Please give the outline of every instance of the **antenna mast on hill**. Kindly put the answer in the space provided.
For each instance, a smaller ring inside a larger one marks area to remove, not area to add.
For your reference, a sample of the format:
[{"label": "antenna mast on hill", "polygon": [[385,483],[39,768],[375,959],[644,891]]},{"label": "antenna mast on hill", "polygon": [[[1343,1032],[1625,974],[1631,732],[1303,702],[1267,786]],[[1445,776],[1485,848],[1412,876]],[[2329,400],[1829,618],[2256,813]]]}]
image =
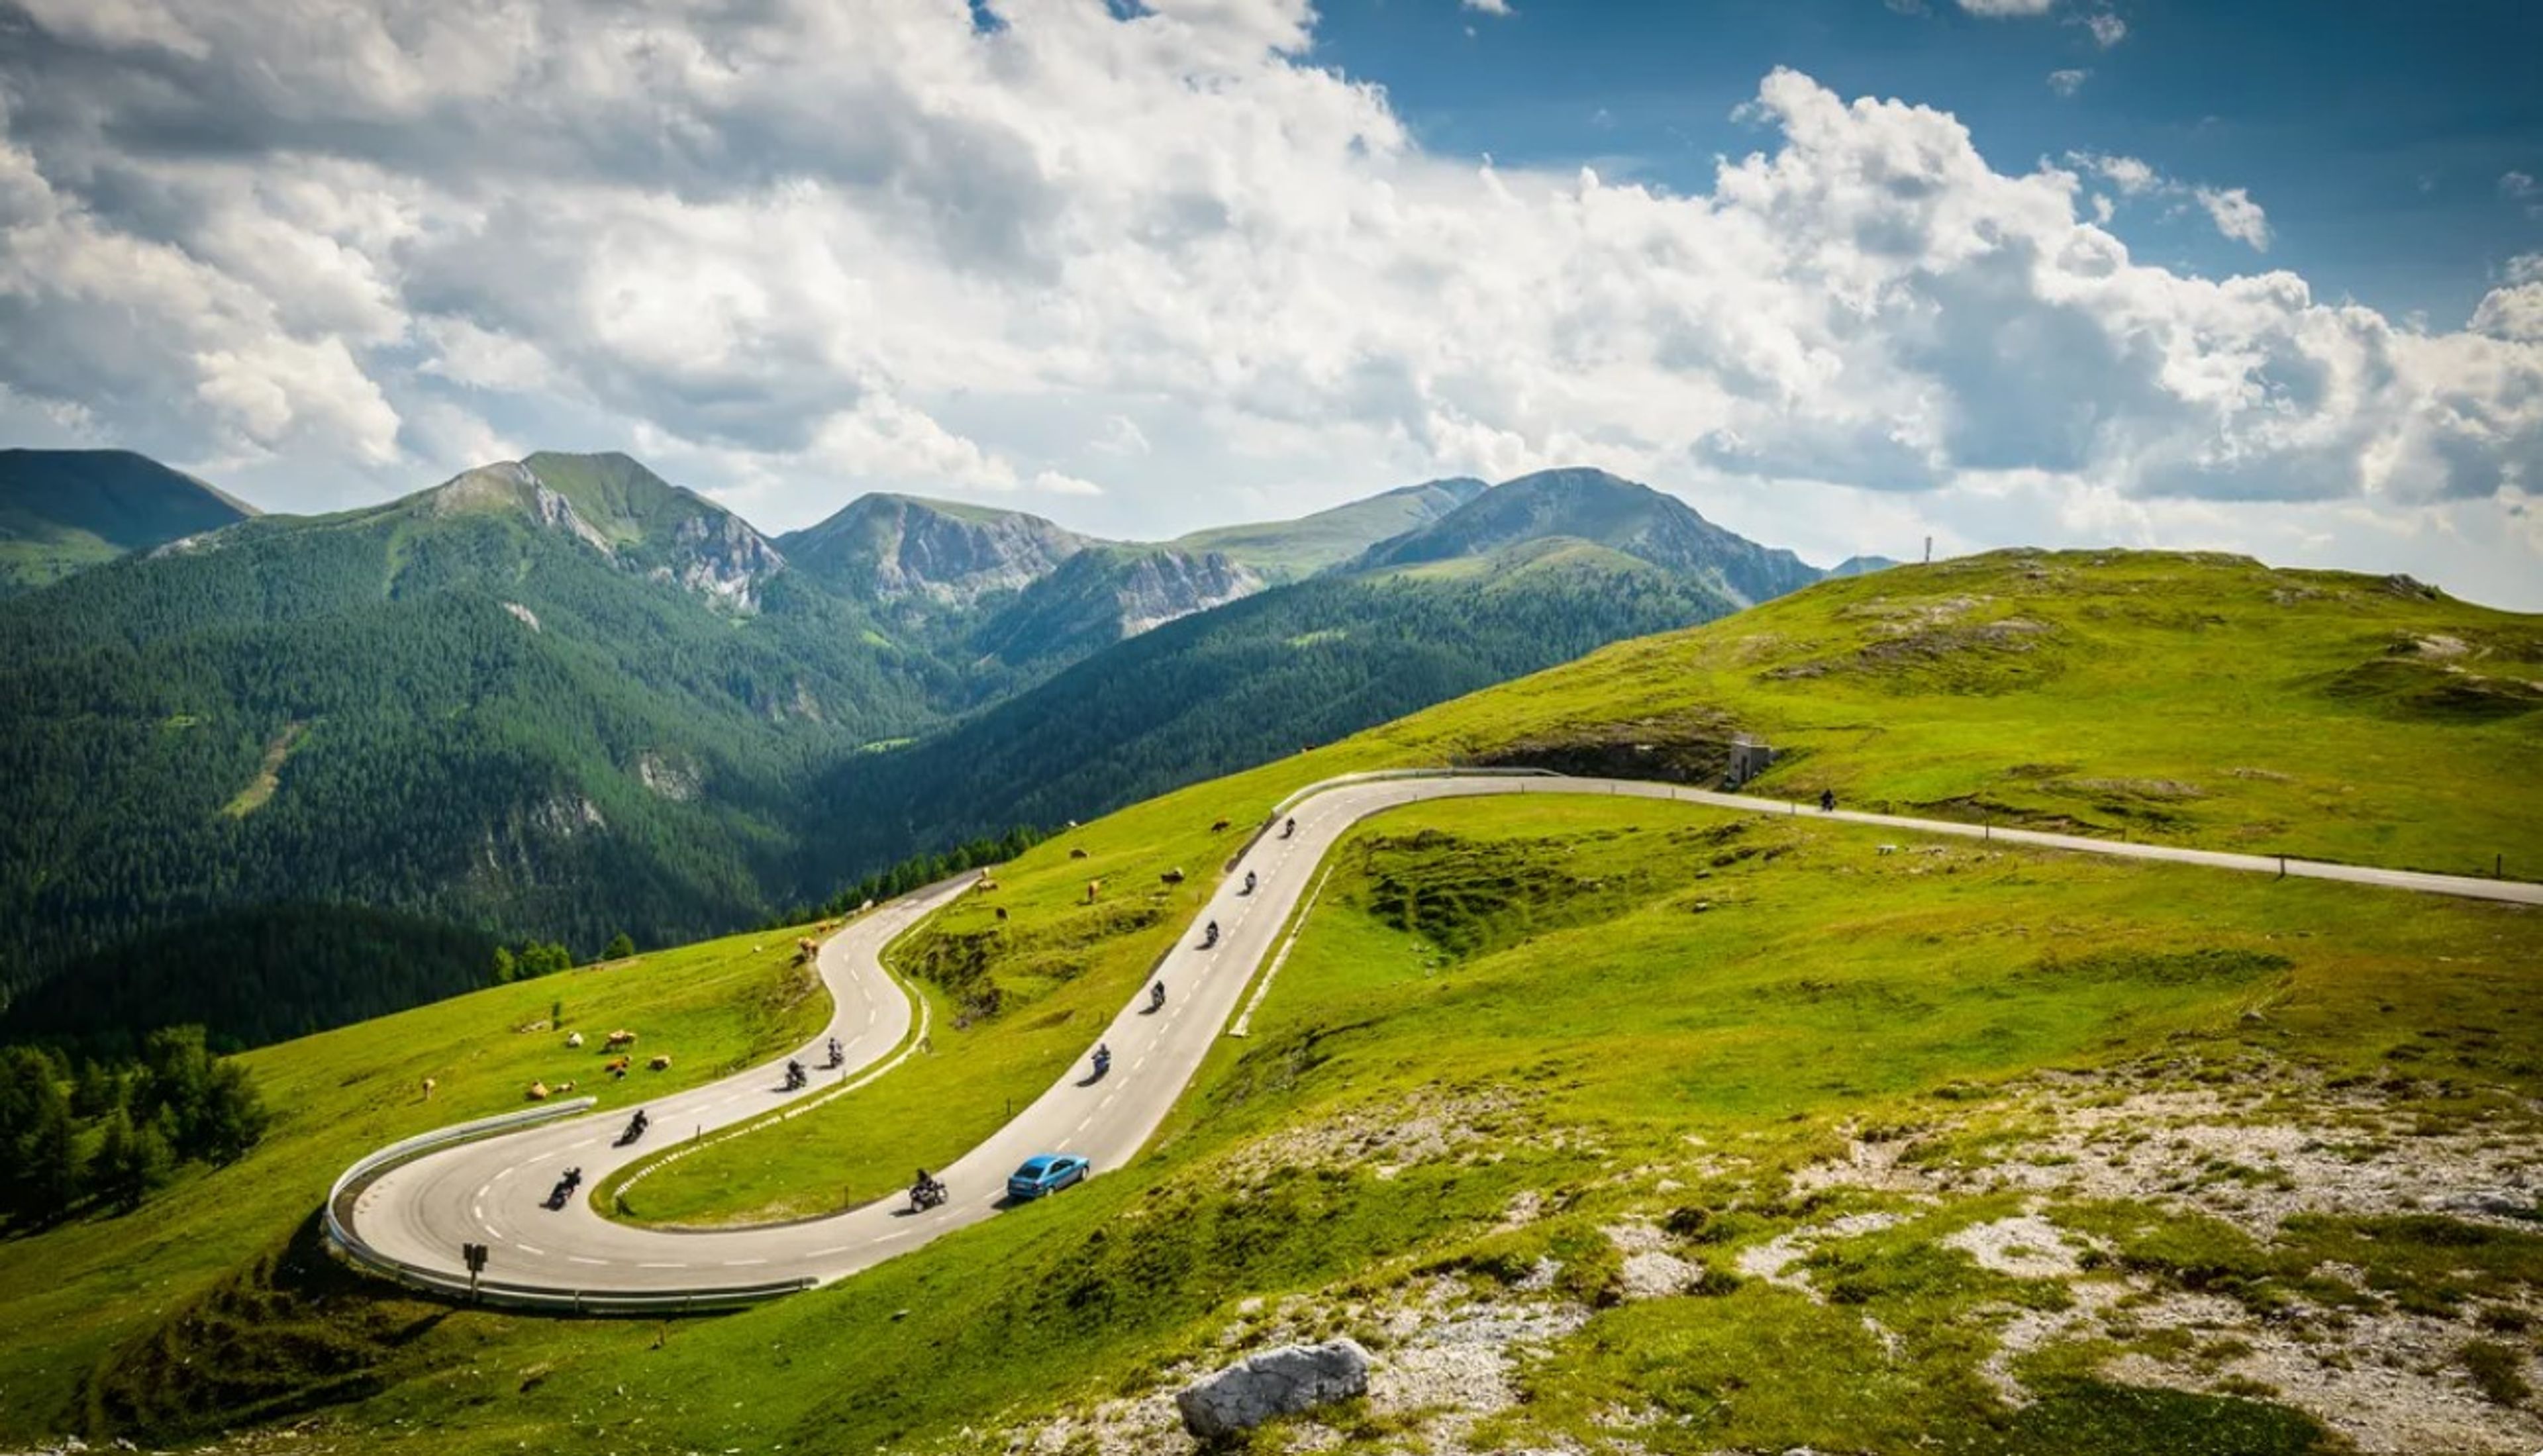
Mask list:
[{"label": "antenna mast on hill", "polygon": [[1931,565],[1933,538],[1928,534],[1924,539],[1924,554],[1923,561],[1925,565]]}]

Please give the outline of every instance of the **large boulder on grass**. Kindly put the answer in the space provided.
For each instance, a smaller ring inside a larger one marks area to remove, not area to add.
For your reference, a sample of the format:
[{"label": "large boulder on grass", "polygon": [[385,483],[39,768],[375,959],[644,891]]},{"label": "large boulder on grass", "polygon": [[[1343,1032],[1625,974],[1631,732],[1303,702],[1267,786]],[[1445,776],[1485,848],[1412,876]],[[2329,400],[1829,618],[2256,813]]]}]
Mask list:
[{"label": "large boulder on grass", "polygon": [[1370,1357],[1353,1340],[1343,1338],[1313,1345],[1289,1345],[1264,1352],[1204,1378],[1177,1393],[1176,1401],[1188,1431],[1204,1441],[1229,1436],[1274,1418],[1366,1393]]}]

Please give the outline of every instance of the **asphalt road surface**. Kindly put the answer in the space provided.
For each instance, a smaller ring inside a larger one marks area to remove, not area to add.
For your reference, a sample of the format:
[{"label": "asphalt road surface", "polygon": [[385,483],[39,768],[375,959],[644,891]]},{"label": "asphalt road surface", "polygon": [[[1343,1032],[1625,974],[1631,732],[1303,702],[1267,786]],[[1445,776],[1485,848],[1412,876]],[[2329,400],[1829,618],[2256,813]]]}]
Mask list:
[{"label": "asphalt road surface", "polygon": [[[879,909],[829,939],[818,962],[836,1008],[831,1026],[794,1057],[816,1069],[830,1035],[846,1044],[842,1068],[816,1071],[801,1093],[782,1090],[785,1059],[647,1105],[653,1127],[638,1144],[615,1147],[626,1112],[572,1118],[435,1152],[349,1191],[348,1224],[376,1253],[464,1281],[463,1243],[488,1244],[487,1280],[562,1293],[675,1293],[799,1278],[833,1281],[999,1212],[1009,1173],[1036,1152],[1069,1152],[1089,1157],[1097,1175],[1125,1165],[1154,1133],[1238,1007],[1330,848],[1361,818],[1420,800],[1504,794],[1586,794],[1671,799],[1747,812],[1792,813],[1885,828],[2543,905],[2543,885],[2294,861],[1851,812],[1633,781],[1470,776],[1342,783],[1295,805],[1295,834],[1282,838],[1276,825],[1248,848],[1157,972],[1169,994],[1163,1010],[1149,1015],[1146,984],[1102,1033],[1114,1055],[1110,1074],[1097,1079],[1085,1057],[997,1133],[938,1175],[952,1189],[948,1203],[918,1214],[903,1196],[809,1221],[699,1233],[644,1228],[604,1220],[584,1196],[617,1169],[679,1142],[886,1071],[911,1037],[913,1003],[881,966],[880,952],[904,930],[964,891],[968,882],[933,887]],[[567,1166],[583,1169],[583,1188],[559,1211],[542,1204]],[[1214,919],[1222,932],[1215,948],[1203,948],[1201,926]],[[1259,877],[1255,894],[1241,892],[1247,870]],[[787,1136],[781,1126],[749,1135]]]}]

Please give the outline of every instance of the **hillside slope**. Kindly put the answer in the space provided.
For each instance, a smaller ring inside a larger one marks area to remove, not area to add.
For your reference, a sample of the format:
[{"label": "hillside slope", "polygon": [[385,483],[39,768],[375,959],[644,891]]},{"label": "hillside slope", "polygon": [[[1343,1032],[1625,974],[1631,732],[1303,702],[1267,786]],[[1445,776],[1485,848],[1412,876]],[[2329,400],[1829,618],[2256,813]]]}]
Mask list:
[{"label": "hillside slope", "polygon": [[[2543,1439],[2527,1332],[2543,1292],[2537,1204],[2543,925],[2529,909],[2040,852],[1641,802],[1528,797],[1407,809],[1347,841],[1245,1037],[1224,1039],[1153,1149],[1135,1163],[842,1283],[739,1316],[661,1327],[452,1314],[352,1279],[292,1236],[333,1166],[428,1115],[400,1087],[543,1008],[523,986],[254,1054],[294,1114],[272,1146],[134,1213],[0,1243],[0,1298],[33,1313],[0,1333],[1,1435],[28,1440],[68,1423],[169,1441],[286,1415],[307,1425],[269,1437],[284,1455],[395,1436],[407,1449],[1060,1449],[1097,1439],[1180,1453],[1168,1394],[1191,1375],[1283,1341],[1353,1334],[1378,1364],[1368,1402],[1274,1427],[1281,1443],[1504,1449],[1943,1451],[1965,1456],[2279,1456],[2360,1449],[2521,1454]],[[647,1213],[819,1212],[944,1157],[1081,1057],[1091,1031],[1140,989],[1237,835],[1314,778],[1463,753],[1624,752],[1694,773],[1710,732],[1751,722],[1796,749],[1769,782],[2040,782],[2041,743],[2064,744],[2061,775],[2204,786],[2169,834],[2231,843],[2296,786],[2224,773],[2238,766],[2344,781],[2321,835],[2401,821],[2393,846],[2442,842],[2483,802],[2530,803],[2531,714],[2427,711],[2489,693],[2538,625],[2379,581],[2211,559],[2013,555],[1829,583],[1751,614],[1618,648],[1281,762],[1143,803],[1029,851],[895,953],[938,1010],[928,1054],[758,1141],[700,1151],[643,1187]],[[542,1033],[514,1033],[454,1116],[563,1056]],[[2256,764],[2213,730],[2226,698],[2297,746]],[[2446,765],[2403,786],[2355,771],[2398,756]],[[596,1016],[641,1015],[640,968]],[[2220,686],[2220,662],[2273,665]],[[1880,756],[1844,756],[1877,723]]]},{"label": "hillside slope", "polygon": [[77,571],[134,551],[144,551],[249,518],[257,511],[198,480],[128,451],[0,449],[0,594],[41,586]]},{"label": "hillside slope", "polygon": [[1188,782],[1260,764],[1620,640],[1722,616],[1732,605],[1717,594],[1640,562],[1576,543],[1551,542],[1456,563],[1454,570],[1318,576],[1165,626],[1090,658],[1049,681],[903,749],[847,760],[825,781],[818,798],[830,825],[808,882],[843,881],[876,867],[895,844],[958,842],[1020,822],[1046,825],[1092,816]]},{"label": "hillside slope", "polygon": [[2543,878],[2543,827],[2525,794],[2503,792],[2543,747],[2543,619],[2459,602],[2404,577],[2270,569],[2240,557],[2160,553],[2008,551],[1834,580],[1704,628],[1628,643],[1409,719],[1380,735],[1394,751],[1462,761],[1538,763],[1710,782],[1722,774],[1731,733],[1755,732],[1784,754],[1759,789],[1809,800],[1831,788],[1850,805],[2439,871]]},{"label": "hillside slope", "polygon": [[1778,596],[1815,581],[1823,575],[1788,552],[1764,547],[1711,523],[1676,498],[1593,469],[1558,469],[1517,478],[1486,490],[1435,522],[1374,546],[1356,564],[1361,571],[1487,556],[1523,543],[1554,538],[1576,539],[1612,550],[1699,581],[1742,607]]},{"label": "hillside slope", "polygon": [[534,460],[472,471],[435,490],[344,516],[254,519],[193,546],[84,572],[41,595],[0,605],[0,762],[11,807],[0,832],[0,983],[21,983],[143,931],[250,904],[353,901],[519,937],[561,938],[587,955],[620,929],[655,945],[766,916],[791,868],[796,792],[809,764],[929,725],[955,690],[932,659],[878,646],[855,608],[793,578],[749,527],[617,457]]},{"label": "hillside slope", "polygon": [[1343,565],[1379,542],[1436,522],[1490,488],[1485,481],[1457,476],[1400,488],[1289,521],[1245,524],[1198,531],[1166,544],[1178,550],[1194,553],[1219,552],[1275,581],[1294,579]]}]

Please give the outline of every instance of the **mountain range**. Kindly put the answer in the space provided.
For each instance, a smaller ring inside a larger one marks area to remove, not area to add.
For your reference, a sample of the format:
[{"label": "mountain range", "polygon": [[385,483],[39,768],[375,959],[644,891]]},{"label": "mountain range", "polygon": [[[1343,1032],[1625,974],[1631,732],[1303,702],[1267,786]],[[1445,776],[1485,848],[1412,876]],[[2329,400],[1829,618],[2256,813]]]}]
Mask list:
[{"label": "mountain range", "polygon": [[[1593,470],[1410,486],[1288,522],[1236,525],[1158,544],[1103,541],[1025,513],[869,494],[815,526],[774,537],[623,455],[530,454],[377,506],[313,517],[264,516],[137,458],[15,452],[11,544],[78,528],[125,551],[0,603],[0,969],[13,998],[64,971],[97,977],[142,936],[157,954],[216,920],[224,947],[268,945],[291,965],[237,963],[227,973],[288,986],[298,1019],[255,1034],[310,1030],[461,987],[481,938],[559,940],[585,954],[621,931],[650,946],[760,922],[907,857],[1020,826],[1051,825],[1334,737],[1625,638],[1707,620],[1819,577],[1807,564],[1713,525],[1676,498]],[[313,931],[332,904],[366,908],[359,943],[453,982],[310,972],[304,958],[346,958],[347,936]],[[149,509],[86,500],[101,478]]]}]

